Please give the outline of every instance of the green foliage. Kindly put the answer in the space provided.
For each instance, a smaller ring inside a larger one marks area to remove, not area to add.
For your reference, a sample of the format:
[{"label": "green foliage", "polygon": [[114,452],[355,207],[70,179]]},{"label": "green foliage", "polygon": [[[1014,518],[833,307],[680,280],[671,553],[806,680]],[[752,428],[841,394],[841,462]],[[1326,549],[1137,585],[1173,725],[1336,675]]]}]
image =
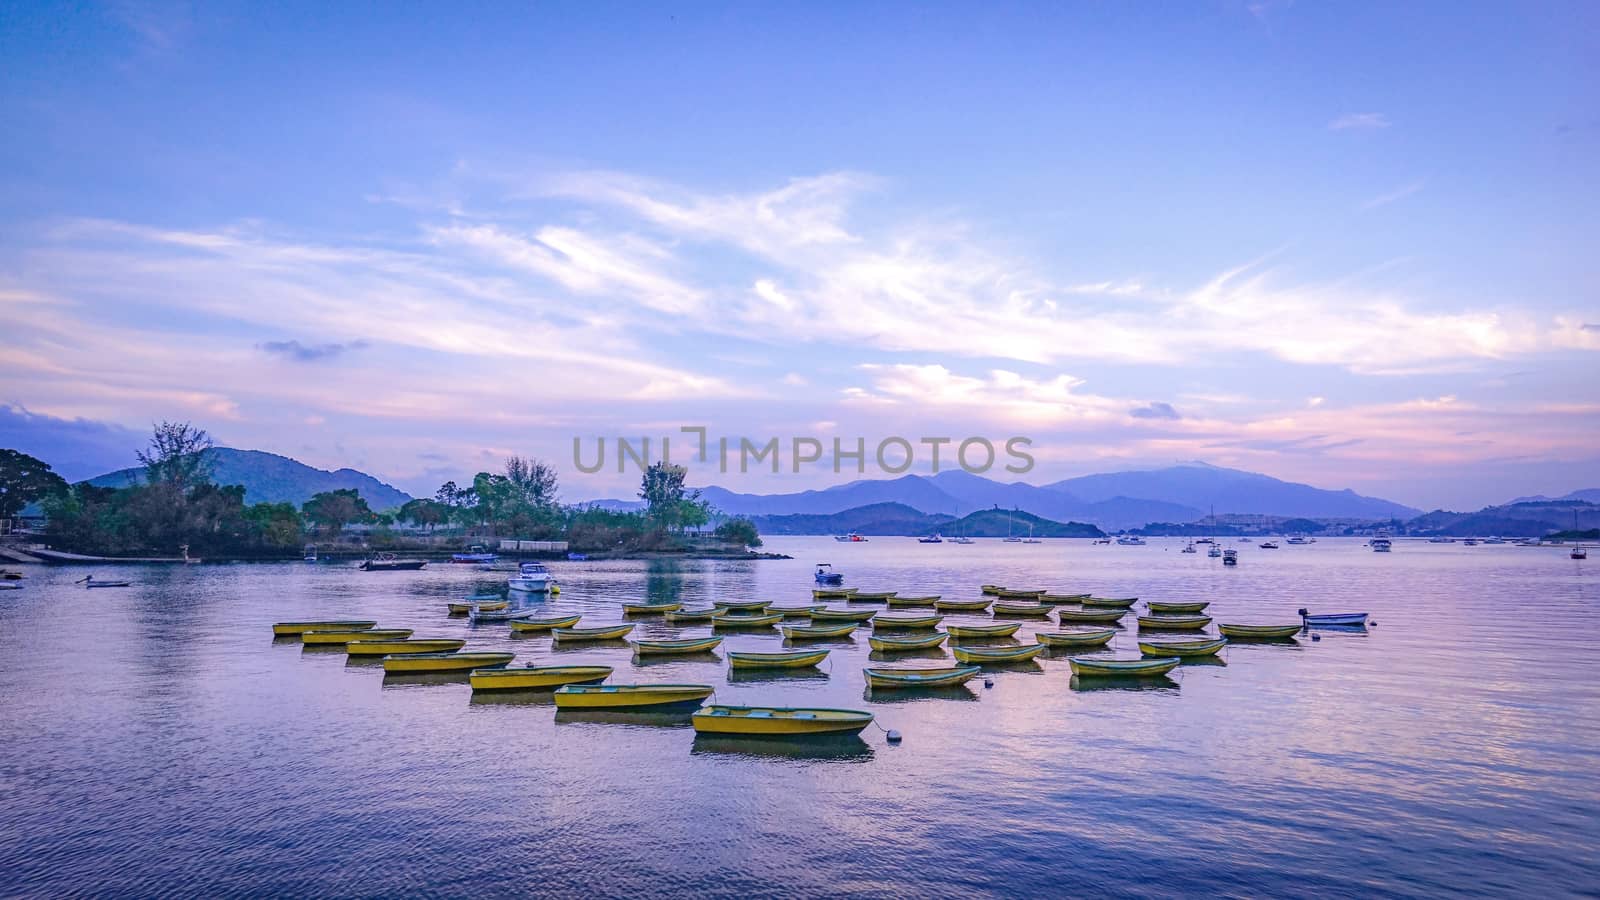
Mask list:
[{"label": "green foliage", "polygon": [[178,423],[164,421],[153,427],[149,451],[137,452],[138,461],[144,466],[146,483],[151,485],[170,484],[181,492],[210,481],[210,463],[205,453],[213,448],[213,441],[204,430],[192,427],[188,422]]},{"label": "green foliage", "polygon": [[31,503],[67,490],[67,482],[54,472],[49,465],[33,457],[12,449],[0,449],[0,518],[8,518],[15,515]]},{"label": "green foliage", "polygon": [[643,474],[639,496],[647,502],[646,516],[656,527],[666,530],[682,530],[686,528],[699,528],[708,522],[712,511],[709,502],[701,500],[699,490],[686,490],[685,481],[687,472],[684,467],[658,462],[650,465]]},{"label": "green foliage", "polygon": [[402,506],[396,513],[398,520],[409,522],[417,526],[426,528],[430,533],[439,525],[449,523],[452,507],[433,499],[422,498],[410,501]]},{"label": "green foliage", "polygon": [[377,522],[376,516],[357,490],[351,488],[319,493],[302,506],[302,511],[306,519],[330,532],[337,533],[347,524],[363,524]]},{"label": "green foliage", "polygon": [[724,520],[713,532],[716,537],[727,542],[753,548],[760,547],[762,542],[754,522],[744,517],[736,517]]},{"label": "green foliage", "polygon": [[276,552],[296,545],[302,536],[301,519],[290,504],[243,505],[244,487],[199,484],[184,493],[171,481],[116,489],[81,484],[45,500],[51,543],[78,552],[109,555],[173,555],[185,544],[197,555]]}]

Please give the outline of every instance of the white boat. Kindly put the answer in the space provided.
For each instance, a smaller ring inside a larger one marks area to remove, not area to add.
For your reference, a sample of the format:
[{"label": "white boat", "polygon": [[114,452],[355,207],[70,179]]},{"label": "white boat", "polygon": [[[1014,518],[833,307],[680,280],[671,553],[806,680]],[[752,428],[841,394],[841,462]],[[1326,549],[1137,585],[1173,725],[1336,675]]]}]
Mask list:
[{"label": "white boat", "polygon": [[1181,552],[1187,554],[1193,554],[1198,552],[1194,541],[1190,540],[1186,545]]},{"label": "white boat", "polygon": [[1450,537],[1440,536],[1436,536],[1428,539],[1430,543],[1438,543],[1442,544],[1447,543],[1455,543],[1455,539]]},{"label": "white boat", "polygon": [[1143,546],[1147,543],[1143,538],[1136,535],[1121,535],[1116,540],[1117,545],[1130,546]]},{"label": "white boat", "polygon": [[973,543],[973,540],[963,535],[950,539],[949,542],[957,544],[967,545]]},{"label": "white boat", "polygon": [[1223,565],[1228,566],[1236,566],[1238,561],[1237,551],[1232,549],[1222,550]]},{"label": "white boat", "polygon": [[918,538],[918,543],[933,544],[943,543],[943,538],[938,532],[924,537]]},{"label": "white boat", "polygon": [[1464,546],[1476,546],[1480,543],[1477,539],[1473,539],[1469,538],[1462,542]]},{"label": "white boat", "polygon": [[1374,537],[1369,541],[1369,545],[1374,552],[1386,553],[1392,551],[1392,543],[1389,538],[1381,537]]},{"label": "white boat", "polygon": [[846,535],[835,535],[834,539],[839,542],[867,542],[866,538],[855,532],[852,532]]},{"label": "white boat", "polygon": [[1277,541],[1265,541],[1258,545],[1260,549],[1278,549],[1279,547]]},{"label": "white boat", "polygon": [[1492,536],[1483,540],[1482,543],[1488,545],[1502,545],[1506,543],[1505,540],[1497,536]]},{"label": "white boat", "polygon": [[1286,539],[1286,543],[1292,545],[1304,545],[1310,542],[1305,537],[1299,536],[1292,536]]},{"label": "white boat", "polygon": [[1304,607],[1297,611],[1306,626],[1329,626],[1342,627],[1365,626],[1369,615],[1364,612],[1311,615]]},{"label": "white boat", "polygon": [[1586,560],[1587,556],[1586,549],[1581,545],[1575,545],[1571,550],[1569,555],[1572,560]]},{"label": "white boat", "polygon": [[308,544],[304,546],[303,557],[303,561],[314,563],[318,561],[317,545],[313,544]]},{"label": "white boat", "polygon": [[542,563],[536,562],[525,562],[520,565],[518,574],[508,579],[509,590],[524,592],[546,593],[554,583],[553,577]]}]

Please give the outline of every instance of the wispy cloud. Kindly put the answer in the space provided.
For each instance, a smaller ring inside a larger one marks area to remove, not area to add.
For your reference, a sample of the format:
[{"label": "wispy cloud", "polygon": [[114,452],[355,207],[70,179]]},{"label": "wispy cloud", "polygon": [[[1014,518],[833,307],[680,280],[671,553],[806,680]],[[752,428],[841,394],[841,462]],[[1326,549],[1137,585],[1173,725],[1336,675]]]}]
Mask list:
[{"label": "wispy cloud", "polygon": [[1180,414],[1171,404],[1164,402],[1152,402],[1143,406],[1133,408],[1129,414],[1135,418],[1148,419],[1167,419],[1172,420],[1181,418]]},{"label": "wispy cloud", "polygon": [[1415,194],[1423,189],[1425,183],[1417,181],[1408,184],[1389,192],[1374,197],[1362,204],[1361,209],[1366,210],[1375,209],[1387,205]]},{"label": "wispy cloud", "polygon": [[260,349],[272,355],[300,362],[312,362],[332,359],[348,352],[364,349],[369,345],[364,340],[357,340],[346,343],[333,343],[306,345],[296,340],[264,342],[258,345]]},{"label": "wispy cloud", "polygon": [[1333,131],[1352,130],[1375,130],[1389,127],[1391,123],[1385,114],[1376,112],[1347,113],[1338,117],[1328,123],[1328,129]]}]

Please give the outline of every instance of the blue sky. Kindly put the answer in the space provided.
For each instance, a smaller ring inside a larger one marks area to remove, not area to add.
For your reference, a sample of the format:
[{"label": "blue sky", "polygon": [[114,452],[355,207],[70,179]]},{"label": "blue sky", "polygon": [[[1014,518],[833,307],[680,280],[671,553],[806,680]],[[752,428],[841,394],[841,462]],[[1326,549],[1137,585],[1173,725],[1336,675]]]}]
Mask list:
[{"label": "blue sky", "polygon": [[[1197,459],[1428,506],[1463,507],[1599,484],[1600,246],[1600,9],[1593,5],[1217,3],[1174,8],[1132,4],[966,6],[572,5],[326,9],[323,5],[11,4],[0,24],[0,309],[8,323],[0,390],[18,445],[94,437],[55,451],[85,464],[156,418],[190,418],[230,445],[278,451],[323,467],[356,466],[417,492],[520,451],[555,460],[572,499],[625,492],[631,475],[579,476],[570,463],[573,436],[669,434],[690,423],[732,436],[1030,435],[1040,467],[1028,480]],[[700,477],[748,490],[793,490],[841,480],[812,470],[797,476]]]}]

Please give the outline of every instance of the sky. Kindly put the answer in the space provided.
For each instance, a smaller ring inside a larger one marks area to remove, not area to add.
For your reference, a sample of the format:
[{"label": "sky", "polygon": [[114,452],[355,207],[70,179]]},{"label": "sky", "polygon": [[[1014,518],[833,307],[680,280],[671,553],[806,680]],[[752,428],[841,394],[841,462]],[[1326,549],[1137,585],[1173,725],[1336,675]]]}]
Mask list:
[{"label": "sky", "polygon": [[[225,445],[279,452],[323,468],[356,467],[419,495],[520,453],[553,461],[568,500],[632,494],[636,472],[577,470],[573,441],[670,436],[697,425],[716,438],[864,440],[869,451],[886,437],[1029,438],[1033,481],[1199,460],[1428,507],[1464,508],[1600,485],[1600,5],[1586,4],[1218,2],[1182,4],[473,4],[7,3],[0,26],[0,435],[78,478],[127,463],[154,420],[192,420]],[[818,488],[862,476],[824,464],[792,471],[786,449],[781,471],[719,472],[691,461],[691,481],[765,492]]]}]

